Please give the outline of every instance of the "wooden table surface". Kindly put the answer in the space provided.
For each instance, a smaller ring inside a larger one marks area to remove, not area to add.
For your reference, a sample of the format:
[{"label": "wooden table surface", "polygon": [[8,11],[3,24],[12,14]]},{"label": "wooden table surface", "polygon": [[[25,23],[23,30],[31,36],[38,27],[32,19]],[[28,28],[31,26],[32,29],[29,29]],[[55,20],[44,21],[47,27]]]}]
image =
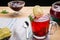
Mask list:
[{"label": "wooden table surface", "polygon": [[[27,16],[33,13],[32,9],[34,8],[32,7],[24,7],[24,9],[23,7],[21,11],[23,15],[23,16]],[[58,27],[57,31],[52,35],[50,36],[50,40],[60,40],[60,28]],[[14,11],[8,7],[0,7],[0,13],[2,10],[6,10],[10,12],[8,13],[12,13]],[[40,7],[43,9],[44,13],[49,13],[49,11],[51,7],[47,6],[43,7]],[[6,15],[0,14],[0,17],[6,17]],[[20,15],[19,17],[21,17]]]}]

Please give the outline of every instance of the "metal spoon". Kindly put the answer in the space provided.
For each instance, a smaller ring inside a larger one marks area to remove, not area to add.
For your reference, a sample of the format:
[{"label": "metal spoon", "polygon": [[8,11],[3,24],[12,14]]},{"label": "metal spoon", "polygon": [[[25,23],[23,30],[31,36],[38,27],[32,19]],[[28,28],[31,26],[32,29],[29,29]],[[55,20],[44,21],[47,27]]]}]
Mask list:
[{"label": "metal spoon", "polygon": [[29,38],[28,35],[28,31],[29,23],[26,21],[25,20],[24,27],[26,30],[26,38],[28,39]]}]

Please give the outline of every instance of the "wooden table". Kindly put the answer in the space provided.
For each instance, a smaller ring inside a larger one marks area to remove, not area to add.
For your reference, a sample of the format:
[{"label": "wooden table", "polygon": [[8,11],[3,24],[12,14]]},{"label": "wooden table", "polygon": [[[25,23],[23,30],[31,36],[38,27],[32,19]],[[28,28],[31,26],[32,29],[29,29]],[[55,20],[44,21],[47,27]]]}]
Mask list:
[{"label": "wooden table", "polygon": [[[24,15],[27,16],[33,13],[32,8],[34,7],[24,7],[24,9],[23,7],[21,11],[23,14]],[[50,36],[50,40],[60,40],[60,28],[58,26],[58,29],[54,34]],[[8,13],[12,13],[14,11],[12,10],[8,7],[0,7],[0,13],[2,10],[6,10],[10,12]],[[49,13],[50,7],[44,6],[46,7],[40,7],[43,9],[44,13]],[[0,17],[6,17],[6,15],[0,14]],[[20,15],[19,17],[21,17]],[[25,14],[26,14],[27,15],[25,15]],[[25,16],[23,16],[23,17],[24,17]]]}]

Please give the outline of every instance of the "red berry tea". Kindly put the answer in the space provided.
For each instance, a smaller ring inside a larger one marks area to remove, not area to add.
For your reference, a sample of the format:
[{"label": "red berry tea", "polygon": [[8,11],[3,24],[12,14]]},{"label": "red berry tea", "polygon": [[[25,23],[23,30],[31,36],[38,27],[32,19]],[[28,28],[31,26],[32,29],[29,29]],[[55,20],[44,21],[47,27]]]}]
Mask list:
[{"label": "red berry tea", "polygon": [[25,2],[23,1],[12,1],[10,4],[10,8],[14,10],[15,11],[19,11],[25,4]]},{"label": "red berry tea", "polygon": [[49,29],[49,25],[50,21],[48,16],[47,18],[46,14],[44,17],[38,19],[31,22],[33,34],[36,36],[40,37],[45,36],[48,34]]},{"label": "red berry tea", "polygon": [[60,2],[57,2],[53,4],[51,9],[50,10],[51,18],[55,21],[60,25]]}]

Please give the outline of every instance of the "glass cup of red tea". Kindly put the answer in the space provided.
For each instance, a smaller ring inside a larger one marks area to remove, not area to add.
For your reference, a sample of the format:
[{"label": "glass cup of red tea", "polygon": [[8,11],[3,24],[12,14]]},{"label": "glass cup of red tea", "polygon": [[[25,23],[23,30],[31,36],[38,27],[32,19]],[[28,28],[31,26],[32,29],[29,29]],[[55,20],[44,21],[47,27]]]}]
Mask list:
[{"label": "glass cup of red tea", "polygon": [[56,1],[58,2],[53,3],[51,8],[50,11],[51,17],[53,21],[56,21],[60,26],[60,1]]},{"label": "glass cup of red tea", "polygon": [[20,12],[19,11],[24,7],[25,3],[24,1],[12,1],[8,3],[8,5],[11,9],[15,11],[13,14],[13,16],[16,16],[22,13]]},{"label": "glass cup of red tea", "polygon": [[[54,34],[57,29],[58,25],[56,22],[52,21],[50,21],[50,15],[48,13],[47,15],[43,15],[43,16],[37,19],[33,17],[31,17],[35,19],[31,21],[32,28],[31,26],[33,34],[33,37],[40,40],[41,39],[45,39],[46,38],[48,34]],[[53,30],[53,31],[52,32],[52,30]]]}]

